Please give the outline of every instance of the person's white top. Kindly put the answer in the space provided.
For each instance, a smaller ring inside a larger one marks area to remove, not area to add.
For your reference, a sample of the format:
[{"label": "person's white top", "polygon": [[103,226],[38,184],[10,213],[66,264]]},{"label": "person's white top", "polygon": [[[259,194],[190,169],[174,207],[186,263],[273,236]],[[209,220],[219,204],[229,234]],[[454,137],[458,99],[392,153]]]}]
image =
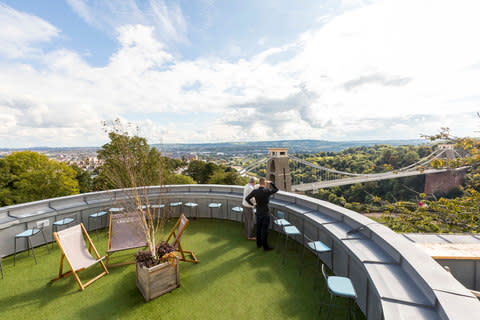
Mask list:
[{"label": "person's white top", "polygon": [[[253,190],[258,188],[258,185],[253,186],[253,185],[249,183],[245,186],[243,194],[242,204],[244,207],[253,208],[245,199]],[[255,199],[253,198],[250,200],[254,203],[255,203]]]}]

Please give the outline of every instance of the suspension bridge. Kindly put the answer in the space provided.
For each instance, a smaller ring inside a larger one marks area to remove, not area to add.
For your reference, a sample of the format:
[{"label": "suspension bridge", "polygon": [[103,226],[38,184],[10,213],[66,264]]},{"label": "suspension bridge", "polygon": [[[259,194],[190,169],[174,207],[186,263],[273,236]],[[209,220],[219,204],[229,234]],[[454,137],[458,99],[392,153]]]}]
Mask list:
[{"label": "suspension bridge", "polygon": [[[361,173],[355,173],[343,171],[316,164],[284,152],[284,158],[288,158],[288,167],[294,169],[293,172],[298,172],[298,167],[303,166],[303,171],[308,171],[308,176],[294,174],[290,177],[291,181],[290,191],[295,192],[299,192],[316,191],[320,189],[361,183],[421,175],[445,172],[453,169],[443,168],[432,168],[432,161],[437,160],[453,159],[461,157],[453,148],[439,148],[418,161],[402,168],[380,173],[371,173],[367,174]],[[274,164],[273,160],[278,158],[269,153],[269,156],[261,159],[240,170],[240,174],[245,175],[253,170],[263,166],[267,166],[267,171],[275,171],[275,168],[268,168],[268,166]],[[467,167],[462,167],[453,170],[463,170]],[[267,176],[271,181],[274,176],[271,178]],[[290,170],[286,171],[290,174]]]}]

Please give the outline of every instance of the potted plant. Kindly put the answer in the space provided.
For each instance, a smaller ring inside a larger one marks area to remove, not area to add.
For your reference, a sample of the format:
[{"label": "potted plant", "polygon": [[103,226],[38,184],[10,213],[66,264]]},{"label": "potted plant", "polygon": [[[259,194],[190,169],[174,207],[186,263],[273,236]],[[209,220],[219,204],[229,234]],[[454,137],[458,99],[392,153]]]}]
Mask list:
[{"label": "potted plant", "polygon": [[99,159],[104,162],[99,171],[100,180],[107,189],[120,189],[124,192],[120,198],[117,194],[117,200],[124,209],[125,214],[135,212],[141,226],[141,237],[145,236],[146,250],[138,252],[136,258],[137,286],[147,302],[148,301],[180,286],[178,258],[175,249],[167,243],[162,242],[157,245],[157,235],[163,230],[167,217],[165,210],[154,209],[154,204],[161,204],[160,196],[150,199],[148,193],[147,186],[161,186],[163,181],[162,158],[160,152],[155,148],[151,148],[147,143],[146,139],[139,136],[137,127],[135,134],[130,134],[131,130],[125,129],[118,119],[108,125],[104,123],[105,132],[109,134],[110,142],[102,146],[98,153]]},{"label": "potted plant", "polygon": [[136,280],[137,286],[146,301],[150,301],[150,300],[173,290],[180,286],[179,269],[178,257],[173,247],[163,241],[157,248],[157,256],[161,257],[159,262],[153,261],[151,253],[147,251],[141,251],[136,256]]}]

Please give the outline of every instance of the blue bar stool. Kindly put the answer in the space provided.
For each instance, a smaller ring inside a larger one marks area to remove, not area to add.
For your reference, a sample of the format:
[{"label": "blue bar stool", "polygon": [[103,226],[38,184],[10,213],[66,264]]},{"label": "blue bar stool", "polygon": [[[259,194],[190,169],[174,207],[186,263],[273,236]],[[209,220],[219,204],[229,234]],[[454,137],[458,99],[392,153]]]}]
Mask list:
[{"label": "blue bar stool", "polygon": [[301,234],[297,227],[293,225],[286,225],[288,226],[284,226],[283,228],[285,235],[285,244],[283,258],[283,263],[285,263],[285,259],[288,248],[288,238],[290,237],[294,238],[293,237],[301,235]]},{"label": "blue bar stool", "polygon": [[356,318],[355,314],[352,309],[353,302],[357,297],[355,289],[350,279],[346,277],[334,276],[327,276],[325,269],[325,265],[322,263],[322,273],[325,279],[330,296],[330,300],[328,304],[323,303],[323,297],[320,305],[319,314],[321,311],[323,306],[328,305],[327,314],[327,320],[330,313],[330,306],[338,307],[342,308],[342,306],[333,305],[333,301],[334,297],[342,297],[351,299],[348,306],[348,315],[350,320],[351,313]]},{"label": "blue bar stool", "polygon": [[[99,220],[102,222],[104,217],[106,218],[107,216],[107,212],[105,211],[99,211],[99,212],[89,215],[87,221],[87,228],[90,232],[90,220],[92,220],[95,222]],[[99,230],[98,226],[95,230],[96,235],[98,235],[98,228]],[[111,212],[111,209],[117,209],[115,208],[111,208],[110,210]],[[106,224],[105,222],[104,225]]]},{"label": "blue bar stool", "polygon": [[180,201],[176,202],[171,202],[169,205],[170,208],[174,208],[172,209],[174,214],[173,215],[173,216],[177,216],[175,214],[176,208],[179,208],[179,211],[178,216],[180,216],[182,210],[183,202]]},{"label": "blue bar stool", "polygon": [[211,203],[207,206],[209,207],[210,216],[211,220],[213,217],[213,211],[214,209],[219,210],[222,206],[222,204],[220,203]]},{"label": "blue bar stool", "polygon": [[285,219],[285,213],[281,211],[277,211],[273,221],[273,230],[278,232],[277,237],[276,243],[277,251],[278,254],[280,251],[279,242],[282,234],[285,235],[284,231],[283,233],[283,228],[286,226],[290,225],[291,223]]},{"label": "blue bar stool", "polygon": [[[52,227],[52,233],[58,231],[58,229],[64,226],[68,226],[69,225],[75,221],[75,219],[70,217],[69,217],[53,222]],[[53,245],[55,241],[52,241],[52,247],[53,249]]]},{"label": "blue bar stool", "polygon": [[[31,238],[37,234],[41,233],[44,239],[45,243],[47,243],[46,237],[43,228],[31,228],[33,229],[28,229],[19,234],[15,235],[14,242],[14,267],[16,264],[16,249],[17,239],[25,239],[27,246],[27,252],[29,256],[29,252],[30,248],[32,250],[32,254],[36,264],[37,264],[37,260],[34,252],[34,248],[31,241]],[[50,252],[49,246],[47,244],[46,248],[47,247],[48,252]]]},{"label": "blue bar stool", "polygon": [[[302,253],[302,265],[300,270],[300,274],[302,273],[305,263],[305,248],[309,249],[309,250],[315,254],[317,262],[317,269],[319,266],[319,255],[325,253],[333,253],[332,249],[326,245],[326,244],[321,241],[317,240],[318,241],[314,241],[304,234],[304,238],[303,242],[305,243],[306,241],[306,246],[303,246]],[[331,256],[332,260],[332,264],[333,262],[333,256]]]},{"label": "blue bar stool", "polygon": [[194,208],[195,210],[195,219],[198,218],[198,203],[188,202],[183,205],[188,208],[189,208],[189,213],[190,213],[189,217],[192,217],[192,212]]},{"label": "blue bar stool", "polygon": [[241,222],[243,223],[244,222],[243,211],[243,207],[238,206],[231,208],[232,213],[236,214],[240,214],[241,218]]}]

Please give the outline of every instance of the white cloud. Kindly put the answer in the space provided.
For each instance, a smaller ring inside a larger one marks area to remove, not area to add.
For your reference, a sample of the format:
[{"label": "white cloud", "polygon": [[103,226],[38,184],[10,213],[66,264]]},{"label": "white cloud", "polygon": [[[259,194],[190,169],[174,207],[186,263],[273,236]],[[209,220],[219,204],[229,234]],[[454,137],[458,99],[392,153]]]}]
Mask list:
[{"label": "white cloud", "polygon": [[[123,117],[138,122],[152,142],[172,142],[291,139],[304,138],[342,140],[409,138],[418,138],[420,133],[435,133],[440,127],[450,126],[457,135],[471,135],[478,126],[474,113],[480,106],[478,87],[480,80],[480,43],[475,41],[480,22],[476,15],[480,10],[478,2],[459,1],[454,4],[448,1],[421,2],[405,1],[379,1],[345,12],[335,17],[321,18],[326,22],[318,29],[305,32],[295,42],[261,52],[251,58],[230,62],[220,58],[200,58],[193,60],[182,60],[173,56],[158,36],[158,25],[144,24],[128,24],[116,27],[119,47],[104,67],[91,67],[79,53],[66,50],[55,50],[43,56],[43,66],[8,62],[0,63],[0,110],[7,129],[0,130],[0,145],[26,143],[28,137],[37,144],[64,145],[100,145],[105,139],[99,124],[101,120]],[[90,2],[82,14],[85,3],[71,0],[71,4],[86,21],[97,14],[95,4]],[[158,9],[173,26],[182,24],[179,9],[172,11],[158,2]],[[291,57],[272,63],[270,58],[292,51]],[[19,44],[19,50],[29,49],[31,42]],[[137,14],[133,2],[125,2],[132,8],[133,16]]]},{"label": "white cloud", "polygon": [[59,30],[55,27],[44,20],[27,13],[17,11],[4,4],[0,3],[0,53],[10,58],[16,58],[28,56],[37,55],[42,52],[39,48],[34,46],[42,42],[47,42],[58,36]]}]

